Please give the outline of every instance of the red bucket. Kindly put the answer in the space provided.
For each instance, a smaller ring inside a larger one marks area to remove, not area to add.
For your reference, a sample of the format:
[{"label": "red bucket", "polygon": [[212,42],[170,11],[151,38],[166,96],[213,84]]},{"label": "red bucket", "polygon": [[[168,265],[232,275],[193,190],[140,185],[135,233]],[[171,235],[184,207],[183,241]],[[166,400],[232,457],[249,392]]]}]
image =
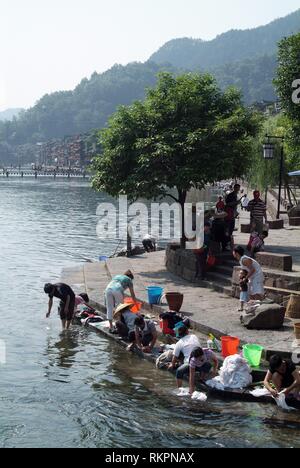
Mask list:
[{"label": "red bucket", "polygon": [[225,358],[229,356],[238,354],[239,344],[240,346],[240,340],[235,337],[225,336],[221,338],[222,346],[222,356]]}]

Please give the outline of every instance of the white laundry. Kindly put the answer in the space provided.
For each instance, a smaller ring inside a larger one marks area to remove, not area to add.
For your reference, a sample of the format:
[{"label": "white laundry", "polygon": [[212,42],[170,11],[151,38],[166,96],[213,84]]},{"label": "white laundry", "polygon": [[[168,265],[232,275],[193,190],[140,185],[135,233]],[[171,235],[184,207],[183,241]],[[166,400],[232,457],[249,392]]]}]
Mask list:
[{"label": "white laundry", "polygon": [[230,356],[225,359],[222,367],[220,370],[219,376],[207,382],[208,386],[222,390],[225,388],[236,389],[241,389],[245,388],[251,384],[252,382],[251,370],[246,360],[242,356],[238,355],[233,355],[235,356]]},{"label": "white laundry", "polygon": [[168,344],[164,346],[164,349],[167,350],[174,350],[176,345],[177,344],[173,344],[169,345]]},{"label": "white laundry", "polygon": [[181,387],[183,388],[179,388],[176,394],[179,397],[185,397],[190,396],[189,389],[187,388]]},{"label": "white laundry", "polygon": [[192,396],[192,400],[200,401],[202,402],[206,402],[207,400],[207,395],[204,393],[195,391]]},{"label": "white laundry", "polygon": [[275,400],[278,406],[279,407],[284,410],[289,411],[295,411],[296,409],[287,405],[285,395],[286,394],[280,393],[278,398],[275,398]]},{"label": "white laundry", "polygon": [[191,397],[191,399],[197,401],[206,402],[207,400],[207,395],[203,393],[195,391],[192,396],[191,396],[188,388],[185,388],[183,387],[177,390],[176,395],[179,397]]},{"label": "white laundry", "polygon": [[270,392],[265,388],[258,388],[250,392],[251,395],[258,398],[264,396],[271,396]]},{"label": "white laundry", "polygon": [[225,386],[224,385],[221,381],[220,377],[216,377],[208,381],[206,381],[206,385],[207,385],[211,388],[224,391],[225,390]]},{"label": "white laundry", "polygon": [[275,400],[278,407],[286,411],[293,411],[296,409],[288,406],[286,402],[286,398],[284,393],[280,393],[278,397],[276,398],[270,393],[268,389],[264,388],[259,388],[252,391],[249,393],[255,397],[268,396],[269,396],[273,398]]}]

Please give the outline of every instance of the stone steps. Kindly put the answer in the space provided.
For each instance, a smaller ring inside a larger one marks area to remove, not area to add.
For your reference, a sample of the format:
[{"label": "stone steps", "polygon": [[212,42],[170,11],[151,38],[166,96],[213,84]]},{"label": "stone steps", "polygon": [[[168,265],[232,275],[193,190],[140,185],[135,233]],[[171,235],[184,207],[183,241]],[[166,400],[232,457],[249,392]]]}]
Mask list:
[{"label": "stone steps", "polygon": [[233,266],[227,264],[217,265],[214,269],[215,272],[220,273],[227,276],[231,278],[234,266],[236,266],[236,264],[235,262]]},{"label": "stone steps", "polygon": [[213,282],[216,281],[216,283],[231,287],[232,283],[231,280],[231,276],[229,276],[226,274],[221,273],[218,271],[211,271],[207,273],[207,278]]}]

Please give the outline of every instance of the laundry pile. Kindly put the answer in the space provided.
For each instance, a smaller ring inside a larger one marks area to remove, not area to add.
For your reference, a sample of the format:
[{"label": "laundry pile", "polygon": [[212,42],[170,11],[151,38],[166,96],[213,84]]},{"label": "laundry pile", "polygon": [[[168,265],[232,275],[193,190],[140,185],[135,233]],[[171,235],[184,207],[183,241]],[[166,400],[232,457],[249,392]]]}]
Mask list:
[{"label": "laundry pile", "polygon": [[238,355],[233,355],[235,356],[230,356],[225,359],[222,367],[220,370],[219,376],[213,379],[206,382],[209,387],[221,390],[225,390],[226,388],[235,389],[242,389],[248,387],[252,382],[251,369],[246,360],[242,356]]}]

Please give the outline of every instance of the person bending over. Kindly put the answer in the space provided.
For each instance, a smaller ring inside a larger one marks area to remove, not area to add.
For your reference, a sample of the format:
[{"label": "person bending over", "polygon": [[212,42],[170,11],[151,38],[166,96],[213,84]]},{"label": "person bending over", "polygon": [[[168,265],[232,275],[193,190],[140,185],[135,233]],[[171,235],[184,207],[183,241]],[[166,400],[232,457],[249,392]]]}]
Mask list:
[{"label": "person bending over", "polygon": [[264,381],[264,385],[270,392],[275,398],[282,392],[287,396],[293,396],[299,399],[300,395],[300,374],[295,365],[291,360],[283,360],[280,355],[273,355],[270,360],[270,366]]},{"label": "person bending over", "polygon": [[175,326],[176,336],[180,339],[177,343],[174,350],[172,362],[169,367],[170,371],[171,370],[175,369],[178,364],[181,363],[180,356],[182,355],[184,359],[184,363],[178,368],[176,373],[177,387],[181,389],[184,375],[186,370],[189,366],[190,358],[192,353],[195,349],[200,347],[200,343],[198,337],[193,334],[189,334],[189,330],[182,321]]},{"label": "person bending over", "polygon": [[139,349],[145,353],[151,353],[156,343],[158,337],[155,323],[151,320],[146,319],[142,316],[137,316],[135,320],[135,336],[136,344]]},{"label": "person bending over", "polygon": [[60,299],[59,312],[62,324],[63,330],[69,329],[71,325],[74,316],[75,302],[75,294],[69,285],[63,283],[51,284],[49,283],[44,286],[44,291],[49,297],[48,314],[47,312],[46,318],[50,317],[53,305],[53,297]]},{"label": "person bending over", "polygon": [[107,319],[109,322],[110,333],[114,333],[115,331],[113,328],[113,312],[116,307],[124,302],[125,296],[125,290],[129,289],[132,298],[134,302],[138,302],[137,301],[134,290],[133,284],[134,276],[130,270],[128,270],[122,275],[116,275],[108,285],[105,291],[104,296],[105,303],[107,310]]}]

